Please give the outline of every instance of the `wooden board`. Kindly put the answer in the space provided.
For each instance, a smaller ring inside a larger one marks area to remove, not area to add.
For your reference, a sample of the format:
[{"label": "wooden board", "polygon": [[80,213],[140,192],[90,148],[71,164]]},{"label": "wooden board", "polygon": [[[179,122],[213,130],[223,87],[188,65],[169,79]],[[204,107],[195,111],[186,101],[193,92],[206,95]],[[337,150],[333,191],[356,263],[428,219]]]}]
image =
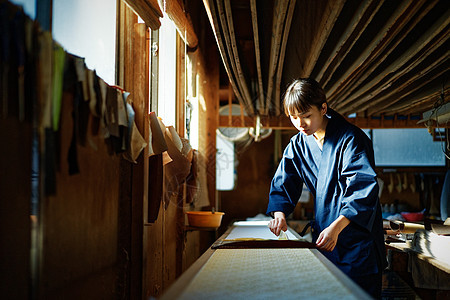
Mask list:
[{"label": "wooden board", "polygon": [[283,299],[329,299],[333,298],[346,299],[371,299],[360,288],[350,282],[342,281],[340,275],[329,271],[328,266],[309,249],[220,249],[215,252],[185,289],[178,299],[218,299],[275,298],[282,295]]},{"label": "wooden board", "polygon": [[[215,249],[210,248],[168,289],[161,299],[226,299],[265,298],[279,297],[281,292],[284,299],[330,299],[336,297],[343,299],[371,299],[367,294],[316,249],[299,249],[279,248],[275,249],[259,248],[244,249],[244,248]],[[217,241],[224,241],[237,226],[231,226]]]}]

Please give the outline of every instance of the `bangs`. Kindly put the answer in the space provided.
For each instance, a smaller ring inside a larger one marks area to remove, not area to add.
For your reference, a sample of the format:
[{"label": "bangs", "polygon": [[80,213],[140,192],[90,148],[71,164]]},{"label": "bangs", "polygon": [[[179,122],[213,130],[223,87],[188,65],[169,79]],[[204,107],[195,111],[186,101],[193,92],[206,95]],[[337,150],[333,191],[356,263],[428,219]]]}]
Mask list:
[{"label": "bangs", "polygon": [[284,98],[284,112],[286,116],[289,116],[291,112],[293,114],[298,113],[302,113],[307,111],[311,108],[311,104],[310,104],[306,101],[305,100],[305,95],[299,90],[292,91],[292,90],[288,92],[287,92]]},{"label": "bangs", "polygon": [[287,89],[283,100],[284,110],[286,115],[306,112],[311,109],[312,106],[316,106],[320,109],[323,103],[326,103],[326,98],[325,94],[323,90],[320,86],[314,79],[308,78],[294,80]]}]

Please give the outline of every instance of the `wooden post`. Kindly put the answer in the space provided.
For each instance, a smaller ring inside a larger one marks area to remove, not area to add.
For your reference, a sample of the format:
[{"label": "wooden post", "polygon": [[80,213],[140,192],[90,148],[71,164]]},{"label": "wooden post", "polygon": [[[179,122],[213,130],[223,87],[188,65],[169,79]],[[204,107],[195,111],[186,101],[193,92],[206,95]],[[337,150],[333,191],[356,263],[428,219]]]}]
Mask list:
[{"label": "wooden post", "polygon": [[[120,15],[121,17],[120,35],[121,41],[119,49],[119,70],[118,79],[126,91],[130,92],[130,97],[135,114],[135,122],[138,130],[145,138],[148,134],[147,126],[148,122],[149,92],[148,76],[149,72],[149,58],[148,29],[146,25],[137,23],[137,16],[122,3]],[[122,195],[125,199],[129,197],[129,215],[131,222],[128,233],[130,238],[129,243],[126,248],[128,263],[128,276],[129,292],[130,298],[137,299],[142,298],[143,284],[143,251],[144,247],[143,238],[144,226],[143,221],[144,209],[144,205],[147,195],[148,188],[147,184],[148,180],[148,160],[144,152],[137,158],[137,164],[132,165],[124,160],[121,164],[121,172],[129,176],[122,176],[123,179],[131,181],[131,190],[127,192],[130,195]],[[123,205],[126,210],[126,202]],[[124,232],[125,237],[128,234]]]}]

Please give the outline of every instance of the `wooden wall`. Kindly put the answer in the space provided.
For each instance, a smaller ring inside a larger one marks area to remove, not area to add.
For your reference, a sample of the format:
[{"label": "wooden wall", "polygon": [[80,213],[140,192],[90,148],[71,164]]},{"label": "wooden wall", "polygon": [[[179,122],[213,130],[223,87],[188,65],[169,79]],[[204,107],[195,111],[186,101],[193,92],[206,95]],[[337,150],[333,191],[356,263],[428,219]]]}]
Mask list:
[{"label": "wooden wall", "polygon": [[[37,219],[37,299],[137,299],[160,296],[180,274],[191,265],[216,238],[216,232],[185,230],[184,210],[205,208],[195,204],[187,206],[183,186],[178,196],[164,196],[156,223],[148,223],[146,217],[147,201],[154,188],[149,178],[156,172],[161,163],[141,153],[136,165],[124,160],[121,155],[111,154],[103,137],[92,132],[93,116],[89,120],[86,146],[76,145],[80,174],[69,175],[67,157],[72,137],[73,123],[73,95],[65,92],[61,112],[61,127],[59,135],[57,165],[55,194],[44,196],[41,188],[40,214]],[[1,171],[0,195],[1,199],[0,243],[2,270],[2,294],[15,299],[25,299],[31,297],[30,266],[30,231],[31,124],[2,118],[0,132],[1,139],[8,142],[8,148],[3,151],[0,159],[2,170],[11,170],[10,174]],[[198,48],[189,50],[199,74],[199,96],[202,102],[200,114],[201,139],[199,152],[205,159],[207,194],[209,199],[215,199],[215,132],[217,112],[219,77],[219,57],[212,37],[201,0],[193,2],[198,15],[191,16],[200,32]],[[136,124],[142,134],[146,135],[149,88],[148,67],[148,30],[144,24],[137,24],[137,17],[121,1],[118,23],[118,56],[117,83],[130,93],[136,115]]]},{"label": "wooden wall", "polygon": [[[125,280],[126,276],[121,276],[121,257],[128,255],[123,247],[120,235],[122,226],[131,222],[128,218],[123,219],[130,204],[121,202],[131,199],[120,195],[127,193],[130,189],[128,180],[122,181],[121,157],[108,154],[107,146],[103,138],[88,131],[88,138],[97,149],[88,145],[77,147],[80,174],[69,175],[67,157],[68,150],[71,142],[73,125],[72,118],[72,97],[67,93],[63,100],[61,122],[61,143],[60,168],[56,175],[56,195],[43,197],[41,201],[40,224],[40,270],[39,294],[41,299],[79,299],[86,295],[96,298],[117,298],[122,291],[117,290],[119,280]],[[92,125],[92,117],[89,124]]]},{"label": "wooden wall", "polygon": [[0,159],[0,275],[0,295],[6,299],[28,299],[31,295],[30,269],[31,265],[29,259],[30,253],[31,231],[30,213],[31,201],[31,160],[32,126],[30,121],[20,122],[17,117],[2,118],[0,120],[0,137],[2,145]]}]

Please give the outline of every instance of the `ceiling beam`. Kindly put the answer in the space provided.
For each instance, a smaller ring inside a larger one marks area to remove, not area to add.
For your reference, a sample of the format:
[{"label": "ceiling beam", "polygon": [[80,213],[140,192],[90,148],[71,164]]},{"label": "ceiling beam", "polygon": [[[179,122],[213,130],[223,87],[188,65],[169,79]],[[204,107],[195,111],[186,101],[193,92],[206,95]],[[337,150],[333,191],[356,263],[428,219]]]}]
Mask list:
[{"label": "ceiling beam", "polygon": [[[381,64],[382,64],[412,30],[417,23],[423,19],[432,8],[429,4],[426,8],[422,8],[415,6],[405,12],[406,16],[402,16],[392,27],[394,27],[395,34],[389,36],[390,38],[382,41],[382,49],[378,49],[377,53],[372,58],[366,59],[364,64],[366,67],[364,72],[360,73],[357,80],[355,80],[348,86],[347,90],[338,96],[345,100],[339,102],[335,107],[343,107],[349,105],[350,102],[364,94],[366,94],[373,89],[374,85],[387,75],[396,71],[397,66],[402,65],[401,61],[406,60],[417,53],[421,47],[417,48],[409,47],[406,53],[403,54],[399,57],[390,65],[374,78],[370,79],[370,78]],[[420,16],[415,16],[417,11]],[[384,31],[383,34],[387,35]],[[365,84],[361,86],[364,82]]]},{"label": "ceiling beam", "polygon": [[403,128],[424,128],[424,124],[416,124],[420,120],[414,119],[409,115],[400,119],[397,114],[393,116],[389,117],[382,116],[378,118],[363,117],[349,118],[346,120],[362,129],[381,129],[396,128],[394,129]]},{"label": "ceiling beam", "polygon": [[258,85],[258,92],[259,114],[263,114],[264,108],[264,91],[262,78],[261,65],[260,43],[259,38],[258,22],[257,11],[256,0],[250,0],[252,23],[253,35],[254,39],[255,55],[257,73]]},{"label": "ceiling beam", "polygon": [[[424,124],[416,124],[419,120],[417,115],[415,119],[410,115],[399,117],[396,115],[390,117],[384,116],[377,118],[367,118],[363,117],[349,118],[345,118],[351,123],[361,128],[366,129],[391,128],[423,128]],[[218,127],[255,127],[256,121],[256,117],[240,116],[230,116],[221,115],[219,118],[219,122]],[[296,130],[296,129],[285,115],[268,117],[263,115],[260,119],[263,128],[270,128],[276,130]]]},{"label": "ceiling beam", "polygon": [[426,0],[407,2],[405,1],[400,3],[392,13],[389,19],[385,22],[371,42],[367,44],[366,49],[356,58],[343,75],[341,80],[327,86],[327,95],[330,103],[338,105],[337,100],[339,99],[339,104],[345,105],[345,100],[351,92],[365,80],[378,65],[376,62],[385,61],[381,56],[384,52],[392,51],[392,49],[387,49],[388,45],[397,45],[402,39],[396,38],[406,25],[417,12]]},{"label": "ceiling beam", "polygon": [[[253,116],[254,110],[252,100],[241,64],[238,51],[235,32],[230,0],[218,0],[219,14],[221,18],[226,17],[225,21],[226,25],[222,23],[224,31],[229,33],[229,39],[225,38],[230,54],[231,58],[234,63],[237,81],[241,89],[243,98],[243,104],[247,113]],[[223,12],[221,12],[222,2],[224,2],[225,12],[225,16],[223,16]],[[228,31],[226,30],[226,26],[228,26]]]},{"label": "ceiling beam", "polygon": [[[442,82],[439,80],[435,80],[434,82],[425,87],[423,87],[413,96],[414,100],[407,102],[400,102],[396,105],[385,109],[384,111],[380,111],[380,113],[387,112],[388,110],[406,114],[411,113],[420,112],[427,109],[431,109],[435,102],[440,98],[442,90]],[[447,86],[444,90],[444,98],[448,97],[450,93],[450,90]]]},{"label": "ceiling beam", "polygon": [[281,89],[282,71],[283,69],[286,50],[292,20],[295,9],[296,0],[290,0],[288,11],[285,24],[281,46],[280,53],[279,61],[277,70],[275,88],[275,115],[281,115],[280,107],[281,101],[280,102]]},{"label": "ceiling beam", "polygon": [[[449,25],[450,19],[448,14],[445,14],[430,28],[423,34],[411,45],[408,48],[403,55],[399,56],[386,68],[363,86],[359,89],[367,92],[361,93],[356,92],[360,97],[355,95],[349,97],[346,101],[345,110],[363,110],[382,101],[378,99],[368,102],[382,92],[392,84],[392,82],[422,62],[427,57],[428,53],[431,53],[444,43],[448,39]],[[337,108],[342,108],[343,104],[341,103]]]},{"label": "ceiling beam", "polygon": [[372,101],[369,101],[368,105],[364,105],[368,110],[368,114],[371,115],[382,112],[391,111],[397,103],[403,103],[403,105],[409,104],[413,98],[414,100],[414,93],[422,89],[431,82],[442,77],[448,70],[448,59],[441,56],[434,63],[429,65],[429,67],[422,70],[418,70],[409,74],[410,77],[403,84],[394,86],[387,91],[385,95],[377,97],[372,106]]},{"label": "ceiling beam", "polygon": [[[232,116],[220,115],[219,118],[219,123],[218,127],[255,127],[256,123],[256,117],[242,116]],[[290,121],[288,117],[284,115],[278,116],[261,116],[260,120],[262,128],[283,129],[291,129],[295,130],[295,128]]]},{"label": "ceiling beam", "polygon": [[220,54],[222,59],[223,65],[227,74],[232,88],[235,95],[240,103],[243,103],[244,100],[241,94],[237,84],[237,80],[231,66],[232,62],[226,50],[222,35],[220,33],[220,29],[219,20],[216,9],[214,0],[203,0],[204,6],[213,31]]},{"label": "ceiling beam", "polygon": [[311,74],[314,68],[326,42],[333,28],[335,23],[339,16],[344,6],[345,2],[344,0],[340,0],[336,1],[328,1],[324,12],[322,16],[320,24],[313,39],[311,48],[309,52],[309,55],[305,61],[305,64],[303,77],[309,77]]},{"label": "ceiling beam", "polygon": [[[181,37],[185,43],[189,47],[195,49],[198,44],[198,39],[193,27],[192,21],[188,13],[186,13],[184,5],[178,1],[174,0],[174,1],[164,1],[165,7],[165,12],[174,23]],[[157,0],[151,0],[155,2]]]},{"label": "ceiling beam", "polygon": [[381,6],[383,1],[374,0],[372,1],[365,1],[361,2],[356,13],[348,25],[344,33],[339,36],[339,40],[324,65],[320,70],[317,76],[315,76],[316,80],[320,82],[321,86],[326,86],[334,73],[338,67],[347,56],[349,49],[351,49],[360,37]]},{"label": "ceiling beam", "polygon": [[272,98],[274,82],[275,73],[277,68],[280,52],[281,42],[286,13],[288,6],[288,1],[276,1],[274,8],[273,17],[273,22],[272,26],[270,56],[268,78],[267,88],[267,92],[264,110],[264,115],[268,115],[269,110],[272,106]]}]

